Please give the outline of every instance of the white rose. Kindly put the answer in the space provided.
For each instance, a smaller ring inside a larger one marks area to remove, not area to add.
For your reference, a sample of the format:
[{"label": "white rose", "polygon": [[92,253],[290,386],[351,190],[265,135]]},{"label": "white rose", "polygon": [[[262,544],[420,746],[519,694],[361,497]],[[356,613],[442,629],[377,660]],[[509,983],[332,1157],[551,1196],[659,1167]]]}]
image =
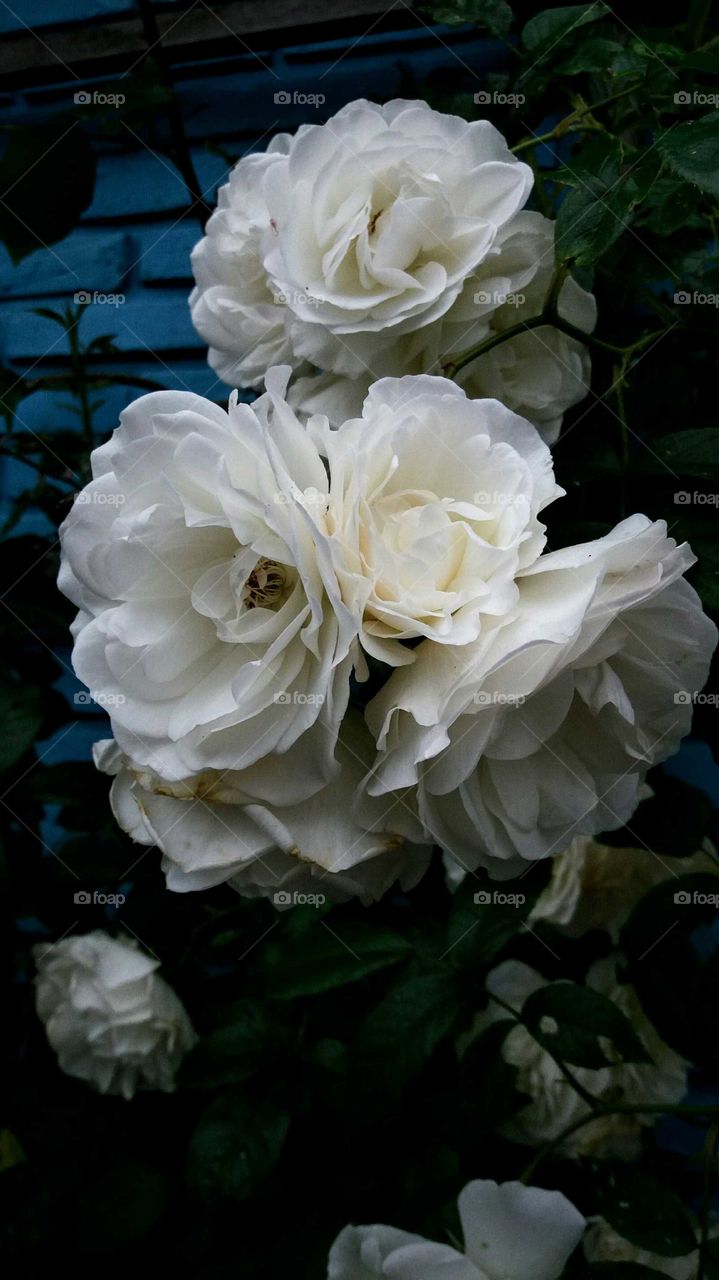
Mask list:
[{"label": "white rose", "polygon": [[[565,411],[584,398],[590,384],[591,364],[587,346],[553,327],[541,325],[500,343],[458,372],[457,379],[471,397],[493,396],[534,424],[548,443],[556,441]],[[437,357],[450,358],[543,312],[555,269],[554,246],[554,223],[538,213],[521,212],[503,232],[495,265],[496,279],[488,281],[471,280],[443,322],[436,343]],[[568,276],[558,296],[558,315],[578,329],[590,334],[596,323],[595,299]],[[480,316],[477,298],[488,297],[493,309]]]},{"label": "white rose", "polygon": [[372,758],[373,744],[358,712],[349,712],[343,721],[337,752],[340,773],[308,799],[293,803],[294,773],[306,779],[307,734],[294,749],[282,756],[267,757],[262,775],[257,769],[241,772],[205,773],[173,785],[139,768],[110,740],[95,747],[95,762],[100,769],[114,776],[110,799],[117,822],[136,842],[161,849],[168,888],[180,892],[208,888],[226,881],[245,897],[270,896],[279,906],[288,905],[287,894],[320,894],[329,901],[342,901],[357,895],[365,905],[380,898],[398,879],[405,890],[413,886],[427,869],[431,849],[410,844],[390,830],[384,836],[368,831],[352,818],[352,800]]},{"label": "white rose", "polygon": [[661,1256],[639,1247],[624,1239],[602,1218],[591,1219],[584,1237],[583,1248],[586,1259],[591,1263],[622,1263],[627,1262],[648,1268],[674,1280],[695,1280],[698,1273],[698,1250],[683,1256],[669,1257]]},{"label": "white rose", "polygon": [[[228,412],[189,392],[159,392],[144,396],[127,409],[111,439],[92,454],[94,479],[79,496],[61,531],[63,554],[59,585],[78,607],[73,658],[76,672],[110,714],[117,743],[140,765],[173,782],[206,770],[261,768],[268,753],[285,751],[314,726],[312,746],[304,753],[308,774],[331,777],[337,728],[347,702],[356,628],[342,602],[329,555],[326,525],[327,473],[318,452],[283,399],[288,370],[272,370],[267,377],[268,391],[250,407],[231,398]],[[302,779],[296,771],[291,786],[302,791]],[[316,789],[316,778],[310,775],[305,792]]]},{"label": "white rose", "polygon": [[563,1194],[512,1182],[500,1184],[490,1180],[476,1180],[466,1185],[457,1201],[464,1239],[464,1251],[382,1224],[344,1228],[333,1244],[329,1254],[328,1280],[434,1280],[440,1274],[448,1280],[557,1280],[583,1233],[586,1220]]},{"label": "white rose", "polygon": [[197,284],[191,299],[193,322],[210,347],[210,363],[221,379],[233,386],[262,386],[267,368],[293,360],[287,330],[287,308],[273,293],[262,261],[262,246],[269,226],[267,206],[262,194],[262,180],[273,165],[284,163],[291,139],[288,135],[277,135],[271,140],[266,153],[245,156],[232,171],[228,184],[219,189],[217,209],[208,224],[208,235],[193,249],[192,264]]},{"label": "white rose", "polygon": [[497,618],[473,644],[454,650],[426,641],[417,648],[413,665],[398,669],[368,707],[367,717],[380,749],[366,792],[377,796],[416,785],[418,814],[425,831],[465,868],[487,867],[499,879],[519,872],[524,859],[539,859],[566,847],[574,836],[620,827],[632,815],[647,769],[675,752],[691,724],[691,701],[686,692],[703,688],[716,640],[716,628],[703,613],[696,592],[679,578],[695,558],[666,535],[666,524],[634,515],[601,540],[544,555],[519,576],[520,603],[508,618]]},{"label": "white rose", "polygon": [[[522,211],[498,232],[494,249],[468,278],[458,298],[443,317],[413,333],[395,337],[387,331],[381,351],[363,350],[367,368],[353,377],[332,373],[295,378],[287,397],[301,416],[325,412],[333,426],[360,413],[362,398],[375,378],[408,374],[442,374],[444,364],[481,343],[494,339],[516,324],[527,321],[543,312],[554,272],[554,224],[539,213]],[[542,325],[501,342],[462,368],[455,378],[471,398],[493,397],[534,424],[548,444],[556,440],[565,411],[586,396],[592,367],[586,345],[552,326]],[[591,333],[596,322],[596,301],[569,276],[559,292],[558,307],[560,316],[578,329]]]},{"label": "white rose", "polygon": [[36,1008],[63,1071],[94,1086],[101,1092],[131,1098],[138,1088],[172,1091],[178,1065],[197,1039],[185,1009],[169,985],[158,975],[159,961],[150,958],[131,939],[114,939],[99,929],[88,934],[64,938],[54,944],[40,944],[33,949],[36,962]]},{"label": "white rose", "polygon": [[[688,1065],[662,1041],[644,1013],[633,987],[619,982],[616,973],[618,958],[616,954],[596,962],[587,973],[586,986],[610,998],[629,1020],[652,1060],[648,1063],[619,1063],[596,1069],[573,1066],[572,1070],[581,1085],[602,1103],[677,1103],[686,1095]],[[533,1100],[502,1127],[505,1135],[532,1146],[554,1140],[568,1126],[590,1114],[590,1109],[566,1079],[556,1062],[522,1025],[515,1025],[508,1033],[502,1045],[503,1058],[517,1068],[517,1088]],[[655,1124],[657,1116],[616,1114],[594,1118],[563,1141],[562,1150],[568,1156],[610,1157],[630,1161],[638,1157],[643,1127]],[[521,961],[507,960],[495,968],[486,979],[487,990],[519,1012],[531,994],[548,985],[547,980]],[[507,1017],[505,1010],[491,999],[487,1010],[478,1016],[472,1034],[478,1034],[498,1019]]]},{"label": "white rose", "polygon": [[530,167],[513,157],[500,133],[487,121],[470,122],[434,111],[425,102],[396,100],[382,106],[363,100],[349,103],[323,125],[303,125],[293,137],[275,138],[266,156],[241,159],[192,257],[197,283],[190,299],[193,322],[210,346],[210,363],[224,378],[255,385],[261,376],[263,351],[299,364],[305,359],[327,371],[362,377],[382,352],[388,329],[392,340],[432,323],[446,314],[473,273],[496,252],[497,235],[526,203],[533,181]]},{"label": "white rose", "polygon": [[717,863],[709,854],[700,850],[688,857],[655,856],[646,849],[614,847],[600,844],[584,836],[577,836],[570,845],[553,859],[549,883],[539,896],[528,917],[530,923],[543,921],[576,938],[594,929],[605,929],[617,942],[620,930],[641,898],[653,887],[670,878],[696,872],[717,874]]},{"label": "white rose", "polygon": [[411,377],[378,381],[370,390],[360,418],[346,422],[337,430],[314,434],[329,463],[330,481],[327,520],[344,602],[357,620],[364,649],[393,666],[411,662],[414,654],[396,640],[428,636],[440,644],[464,645],[478,637],[484,617],[506,614],[519,598],[514,576],[537,559],[545,544],[544,527],[537,514],[564,491],[555,484],[551,456],[534,428],[495,401],[470,401],[457,385],[442,378]]}]

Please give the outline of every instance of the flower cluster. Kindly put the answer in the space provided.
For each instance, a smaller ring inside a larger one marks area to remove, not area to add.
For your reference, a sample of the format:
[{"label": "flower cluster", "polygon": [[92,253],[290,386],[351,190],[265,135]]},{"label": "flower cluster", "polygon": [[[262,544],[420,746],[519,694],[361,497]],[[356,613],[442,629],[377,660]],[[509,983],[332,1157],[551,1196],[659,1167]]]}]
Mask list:
[{"label": "flower cluster", "polygon": [[[180,890],[228,882],[250,896],[323,883],[332,896],[375,900],[397,879],[408,887],[424,873],[430,846],[440,844],[456,874],[482,866],[499,878],[631,816],[648,768],[673,753],[690,725],[691,699],[677,695],[703,687],[716,632],[682,576],[694,557],[645,516],[632,516],[598,541],[546,553],[543,511],[560,495],[548,446],[568,405],[584,392],[588,372],[580,337],[594,326],[593,300],[555,266],[552,223],[526,208],[533,176],[488,121],[466,122],[415,102],[359,103],[239,161],[195,252],[192,314],[221,377],[265,390],[250,406],[233,393],[227,410],[189,393],[158,391],[125,410],[118,431],[92,455],[93,479],[63,526],[60,586],[76,605],[74,669],[110,714],[114,741],[97,745],[97,766],[114,776],[112,803],[120,825],[138,841],[161,847],[169,885]],[[555,318],[496,341],[517,319]],[[458,353],[486,342],[485,354],[466,364]],[[460,382],[436,376],[448,359]]]},{"label": "flower cluster", "polygon": [[[486,120],[470,122],[432,110],[425,102],[396,100],[380,106],[366,100],[350,103],[322,125],[303,125],[294,136],[276,135],[265,153],[246,156],[235,167],[192,257],[196,286],[190,300],[193,323],[208,345],[211,367],[231,386],[261,386],[268,365],[287,362],[300,375],[291,399],[301,413],[326,412],[334,426],[358,413],[371,382],[387,376],[442,372],[443,364],[485,341],[489,350],[459,375],[471,397],[495,397],[537,425],[550,443],[557,436],[565,410],[585,396],[590,375],[585,346],[550,324],[527,330],[494,347],[491,338],[543,312],[554,270],[554,234],[551,220],[524,208],[533,186],[532,168],[513,157],[500,133]],[[590,332],[596,320],[594,299],[569,278],[557,297],[558,314],[577,329]]]},{"label": "flower cluster", "polygon": [[[645,338],[624,349],[593,338],[596,304],[557,256],[553,222],[529,206],[534,176],[490,123],[440,114],[421,102],[357,102],[237,163],[192,257],[191,316],[217,374],[234,388],[225,406],[188,392],[156,391],[131,403],[111,437],[91,454],[92,477],[63,522],[60,588],[75,606],[73,669],[108,716],[112,733],[93,748],[118,826],[138,844],[159,850],[168,889],[182,893],[228,885],[247,898],[270,898],[278,910],[301,903],[375,902],[397,885],[409,891],[439,856],[450,893],[467,877],[504,882],[553,856],[542,892],[520,913],[527,896],[498,889],[460,895],[428,941],[373,932],[367,960],[327,925],[329,939],[344,949],[337,988],[393,966],[398,978],[374,1004],[374,979],[352,1013],[319,1039],[300,997],[321,993],[330,1011],[336,974],[309,912],[270,924],[227,968],[218,958],[244,930],[228,922],[197,955],[201,1004],[209,981],[227,975],[276,927],[275,957],[257,964],[260,994],[274,991],[272,964],[300,970],[270,1014],[242,983],[185,1068],[180,1083],[214,1093],[189,1139],[188,1188],[235,1204],[275,1167],[290,1122],[293,1151],[303,1135],[284,1093],[288,1051],[337,1075],[333,1096],[357,1093],[359,1117],[382,1089],[381,1059],[414,1094],[430,1080],[429,1113],[457,1112],[444,1140],[448,1171],[464,1171],[476,1139],[503,1139],[506,1174],[535,1147],[521,1181],[472,1180],[459,1193],[455,1227],[443,1242],[381,1223],[344,1227],[329,1248],[327,1280],[548,1280],[615,1268],[692,1280],[704,1271],[709,1222],[649,1233],[633,1218],[634,1191],[620,1164],[638,1165],[659,1115],[685,1111],[693,1041],[652,1012],[632,958],[627,921],[648,890],[690,870],[719,874],[713,855],[666,860],[602,843],[602,832],[623,829],[649,791],[648,771],[680,748],[718,637],[686,575],[696,558],[659,520],[633,513],[592,541],[556,544],[546,523],[563,497],[551,451],[566,413],[588,390],[591,346],[623,354],[619,381]],[[98,930],[36,949],[36,1008],[61,1069],[101,1092],[130,1098],[139,1090],[173,1091],[180,1063],[198,1039],[185,1008],[141,947]],[[568,1180],[576,1169],[600,1173],[599,1213],[588,1219],[563,1193],[526,1184],[549,1156]],[[582,983],[536,971],[511,946],[522,925],[564,945]],[[478,929],[465,954],[487,1001],[469,1007],[463,959],[453,950]],[[269,1085],[256,1129],[244,1095],[256,1070]],[[493,1095],[475,1132],[476,1097]],[[675,927],[662,925],[641,959]]]},{"label": "flower cluster", "polygon": [[[398,876],[408,886],[422,875],[433,843],[463,868],[487,867],[499,878],[565,847],[574,836],[619,826],[632,814],[648,767],[674,752],[690,725],[691,707],[674,694],[703,685],[716,633],[682,575],[694,557],[667,536],[665,524],[634,515],[598,541],[547,553],[541,514],[559,495],[548,448],[534,427],[495,400],[471,400],[451,381],[420,375],[374,383],[359,417],[332,429],[323,414],[302,422],[286,401],[287,368],[268,372],[266,392],[250,406],[232,397],[227,411],[189,393],[157,392],[134,402],[111,439],[93,454],[93,480],[63,525],[62,589],[80,609],[74,627],[76,672],[110,713],[115,743],[98,748],[97,765],[115,775],[113,806],[120,824],[136,839],[162,848],[170,886],[181,890],[229,881],[244,893],[267,893],[321,878],[333,896],[379,897]],[[374,693],[362,717],[362,683]]]}]

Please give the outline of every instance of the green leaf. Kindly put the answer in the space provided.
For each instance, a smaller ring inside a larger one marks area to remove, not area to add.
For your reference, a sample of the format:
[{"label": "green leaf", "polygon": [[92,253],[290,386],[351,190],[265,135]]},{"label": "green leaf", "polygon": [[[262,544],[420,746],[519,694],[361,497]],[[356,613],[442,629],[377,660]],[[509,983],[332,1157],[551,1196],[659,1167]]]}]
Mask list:
[{"label": "green leaf", "polygon": [[188,1156],[188,1180],[193,1190],[203,1199],[211,1201],[218,1197],[233,1200],[243,1200],[250,1196],[271,1172],[279,1158],[289,1127],[289,1116],[269,1101],[236,1094],[225,1094],[214,1101],[202,1116],[192,1136]]},{"label": "green leaf", "polygon": [[3,1128],[0,1132],[0,1174],[23,1163],[27,1160],[27,1156],[21,1144],[13,1132],[7,1128]]},{"label": "green leaf", "polygon": [[719,478],[719,428],[693,428],[661,437],[652,443],[652,449],[667,466],[677,473],[714,480]]},{"label": "green leaf", "polygon": [[607,69],[622,50],[622,46],[615,41],[602,37],[592,37],[582,43],[560,63],[556,67],[557,73],[565,75],[573,75],[584,72],[599,72]]},{"label": "green leaf", "polygon": [[382,1091],[394,1097],[421,1070],[441,1040],[453,1027],[458,1015],[456,977],[451,974],[436,972],[407,978],[394,987],[374,1009],[363,1024],[353,1047],[354,1066],[362,1078],[371,1084],[373,1094]]},{"label": "green leaf", "polygon": [[398,963],[410,956],[412,949],[406,938],[365,921],[333,921],[332,926],[316,918],[310,931],[305,933],[294,947],[285,940],[266,944],[260,965],[267,978],[273,998],[290,999],[319,993],[357,981],[372,973]]},{"label": "green leaf", "polygon": [[[650,230],[661,236],[668,236],[681,229],[690,227],[700,229],[705,225],[701,209],[703,198],[699,190],[689,185],[677,175],[665,172],[656,180],[651,193],[651,198],[641,211],[639,221]],[[702,281],[705,287],[699,291],[707,293],[713,291]],[[683,280],[687,277],[680,275]]]},{"label": "green leaf", "polygon": [[633,49],[623,48],[612,62],[610,70],[613,76],[643,76],[649,70],[654,68],[655,62],[654,53],[646,46],[644,49],[638,48]]},{"label": "green leaf", "polygon": [[212,1089],[225,1085],[242,1083],[268,1062],[281,1046],[283,1035],[275,1019],[271,1017],[266,1006],[247,1000],[240,1003],[230,1024],[204,1034],[183,1062],[178,1075],[179,1087],[195,1089]]},{"label": "green leaf", "polygon": [[684,55],[682,62],[682,68],[705,72],[711,75],[719,76],[719,52],[712,49],[694,51]]},{"label": "green leaf", "polygon": [[90,140],[72,116],[59,115],[43,125],[20,128],[12,132],[0,165],[0,185],[5,193],[0,209],[0,238],[16,263],[34,251],[55,243],[68,235],[92,200],[94,190],[95,160]]},{"label": "green leaf", "polygon": [[55,323],[65,331],[68,327],[68,316],[47,307],[36,307],[31,309],[33,313],[43,318],[48,319]]},{"label": "green leaf", "polygon": [[523,1008],[522,1017],[532,1035],[543,1047],[556,1054],[568,1064],[591,1068],[601,1068],[619,1061],[647,1063],[651,1060],[626,1016],[607,996],[579,984],[564,981],[551,984],[530,995]]},{"label": "green leaf", "polygon": [[710,194],[719,196],[719,112],[713,112],[698,120],[679,125],[668,131],[657,140],[657,149],[662,157],[677,174]]},{"label": "green leaf", "polygon": [[583,188],[587,187],[598,193],[613,185],[619,179],[623,155],[623,148],[619,139],[609,135],[593,135],[578,148],[567,165],[551,170],[551,181],[567,186]]},{"label": "green leaf", "polygon": [[469,23],[490,31],[492,35],[501,38],[507,35],[511,27],[513,19],[512,9],[506,0],[449,0],[445,3],[439,0],[422,7],[428,8],[435,22],[451,25],[461,25]]},{"label": "green leaf", "polygon": [[561,41],[572,31],[606,16],[610,11],[606,5],[597,0],[596,3],[558,8],[547,10],[535,16],[528,21],[522,32],[522,41],[526,49],[534,53],[542,54]]},{"label": "green leaf", "polygon": [[24,687],[8,685],[0,686],[0,724],[2,728],[2,734],[0,738],[0,771],[7,769],[16,763],[31,746],[38,734],[43,719],[42,700],[39,689],[28,686]]},{"label": "green leaf", "polygon": [[639,196],[636,183],[631,179],[621,179],[616,185],[599,190],[579,188],[571,192],[560,205],[556,221],[555,238],[558,261],[566,263],[570,262],[578,266],[591,266],[616,242],[627,228]]},{"label": "green leaf", "polygon": [[16,409],[28,393],[26,381],[12,369],[0,366],[0,412],[9,431],[12,429]]},{"label": "green leaf", "polygon": [[510,885],[489,887],[470,876],[454,896],[448,926],[445,954],[449,964],[461,971],[475,973],[478,967],[486,967],[493,961],[504,945],[522,929],[525,920],[549,876],[550,869],[548,864],[545,868],[533,870],[532,878],[522,882],[521,887]]},{"label": "green leaf", "polygon": [[616,1166],[596,1181],[596,1211],[606,1219],[619,1235],[631,1243],[664,1257],[682,1256],[696,1249],[696,1236],[686,1210],[678,1196],[646,1169],[629,1166]]}]

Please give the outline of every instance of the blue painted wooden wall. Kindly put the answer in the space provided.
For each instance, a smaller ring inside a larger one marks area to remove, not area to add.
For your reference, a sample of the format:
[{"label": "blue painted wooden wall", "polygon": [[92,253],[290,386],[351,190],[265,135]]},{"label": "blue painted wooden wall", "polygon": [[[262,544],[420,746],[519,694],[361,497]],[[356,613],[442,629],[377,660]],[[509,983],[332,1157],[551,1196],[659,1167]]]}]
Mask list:
[{"label": "blue painted wooden wall", "polygon": [[[125,296],[121,306],[98,303],[86,306],[80,330],[84,340],[111,333],[133,372],[175,388],[186,388],[222,400],[228,392],[207,366],[204,346],[191,325],[187,301],[191,283],[188,254],[201,233],[196,219],[181,217],[189,204],[182,177],[167,156],[150,150],[124,130],[124,144],[101,143],[94,200],[76,230],[60,243],[32,254],[16,267],[0,245],[0,357],[20,372],[52,374],[66,366],[67,341],[53,321],[34,314],[34,308],[68,302],[80,290]],[[257,147],[263,149],[274,132],[295,129],[305,119],[325,119],[345,103],[362,95],[379,100],[411,94],[437,76],[455,88],[458,76],[476,90],[485,71],[497,63],[497,46],[466,30],[418,28],[294,46],[250,53],[230,38],[228,57],[174,67],[176,89],[202,190],[211,204],[231,165],[227,161]],[[121,93],[127,86],[121,74],[78,81],[71,77],[4,96],[4,121],[22,123],[70,107],[77,92]],[[11,9],[0,2],[0,34],[20,28],[19,18],[38,27],[133,11],[131,0],[16,0]],[[42,432],[68,426],[67,397],[38,393],[20,405],[20,429]],[[97,419],[98,428],[110,432],[124,403],[138,393],[120,386],[107,393]],[[275,94],[283,88],[326,95],[321,108],[275,104]],[[32,479],[28,469],[7,463],[2,475],[5,515],[9,498]],[[18,534],[38,528],[39,517],[27,515],[17,527]]]}]

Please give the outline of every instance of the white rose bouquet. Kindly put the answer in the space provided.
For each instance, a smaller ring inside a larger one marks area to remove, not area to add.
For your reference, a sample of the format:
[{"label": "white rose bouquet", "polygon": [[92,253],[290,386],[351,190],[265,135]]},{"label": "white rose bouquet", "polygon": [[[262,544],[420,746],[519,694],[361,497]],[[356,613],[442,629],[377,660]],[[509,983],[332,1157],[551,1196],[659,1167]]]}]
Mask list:
[{"label": "white rose bouquet", "polygon": [[[648,768],[674,752],[690,725],[692,707],[679,696],[704,684],[717,633],[682,574],[693,562],[688,546],[677,547],[662,523],[631,516],[603,539],[547,554],[541,512],[560,495],[549,450],[534,427],[494,400],[471,400],[449,380],[420,375],[374,384],[358,417],[332,430],[325,415],[314,415],[303,425],[285,398],[288,371],[272,370],[266,392],[251,407],[232,398],[227,411],[185,393],[152,393],[128,409],[112,439],[93,454],[93,480],[64,523],[61,586],[80,610],[74,625],[76,670],[109,712],[119,754],[103,747],[97,763],[116,775],[114,809],[120,823],[135,839],[160,845],[173,889],[230,881],[242,892],[282,890],[295,860],[337,897],[352,891],[371,901],[398,877],[413,884],[427,867],[426,847],[437,844],[463,868],[485,867],[501,878],[566,847],[574,836],[620,826],[632,815]],[[351,691],[379,684],[364,718],[350,704]]]},{"label": "white rose bouquet", "polygon": [[[64,0],[21,18],[0,3],[10,121],[0,152],[3,273],[2,439],[10,500],[0,526],[0,622],[7,640],[0,690],[0,878],[18,901],[5,920],[9,1008],[26,1022],[3,1042],[3,1250],[13,1274],[44,1275],[61,1254],[72,1267],[267,1280],[609,1280],[609,1276],[716,1280],[719,839],[712,661],[717,641],[717,449],[712,340],[717,212],[716,14],[701,0],[664,23],[645,5],[630,20],[609,4],[513,5],[513,0],[427,0],[417,13],[393,5],[356,40],[367,4],[352,5],[351,41],[319,28],[312,6],[158,5],[149,0]],[[89,49],[109,50],[125,93],[101,92]],[[268,40],[258,30],[298,22],[312,37]],[[91,21],[74,46],[63,28],[71,8]],[[163,191],[143,183],[159,147]]]}]

